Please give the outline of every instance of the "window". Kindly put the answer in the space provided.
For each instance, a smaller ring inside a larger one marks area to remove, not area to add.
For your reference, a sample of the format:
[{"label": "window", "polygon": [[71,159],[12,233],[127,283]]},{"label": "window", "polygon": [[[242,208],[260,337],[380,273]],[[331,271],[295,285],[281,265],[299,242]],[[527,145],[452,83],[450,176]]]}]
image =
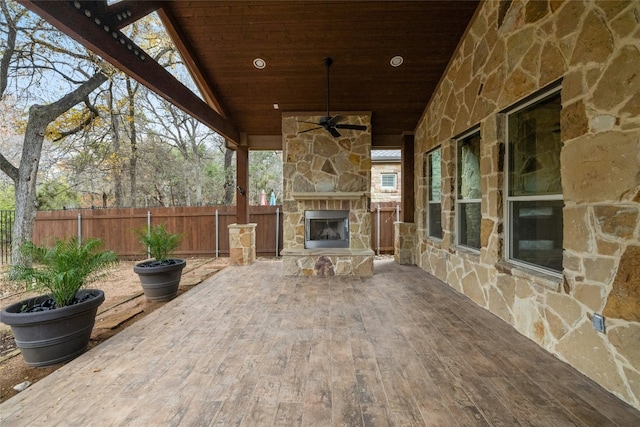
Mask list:
[{"label": "window", "polygon": [[560,153],[562,145],[560,137],[560,118],[561,104],[560,93],[556,90],[552,93],[543,94],[507,116],[507,166],[505,219],[507,235],[506,258],[511,261],[554,273],[562,273],[562,212],[563,204],[560,169]]},{"label": "window", "polygon": [[481,220],[480,141],[480,134],[477,130],[467,134],[457,141],[457,177],[456,204],[457,226],[457,244],[479,250],[481,246],[480,240]]},{"label": "window", "polygon": [[381,189],[384,190],[391,190],[395,191],[397,188],[397,175],[394,173],[384,173],[382,174],[381,175]]},{"label": "window", "polygon": [[429,237],[440,239],[442,238],[441,209],[441,187],[442,183],[441,174],[441,149],[439,148],[428,153],[426,158],[427,180],[427,233]]}]

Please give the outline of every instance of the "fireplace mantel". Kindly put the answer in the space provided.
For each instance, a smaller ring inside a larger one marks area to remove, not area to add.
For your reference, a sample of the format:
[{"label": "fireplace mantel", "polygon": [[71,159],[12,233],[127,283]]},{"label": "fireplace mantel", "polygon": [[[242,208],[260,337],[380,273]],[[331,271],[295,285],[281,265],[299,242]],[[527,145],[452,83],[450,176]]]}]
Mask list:
[{"label": "fireplace mantel", "polygon": [[358,192],[292,192],[291,194],[293,199],[298,200],[358,200],[364,197],[370,197],[370,193],[365,191]]}]

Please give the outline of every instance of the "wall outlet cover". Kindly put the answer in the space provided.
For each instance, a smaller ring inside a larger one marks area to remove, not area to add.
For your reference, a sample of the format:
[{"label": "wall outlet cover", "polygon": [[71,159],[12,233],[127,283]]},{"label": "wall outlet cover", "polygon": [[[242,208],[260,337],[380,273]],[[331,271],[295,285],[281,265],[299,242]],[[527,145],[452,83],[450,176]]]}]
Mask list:
[{"label": "wall outlet cover", "polygon": [[592,322],[594,329],[600,332],[604,333],[605,331],[604,318],[602,315],[594,313],[593,317]]}]

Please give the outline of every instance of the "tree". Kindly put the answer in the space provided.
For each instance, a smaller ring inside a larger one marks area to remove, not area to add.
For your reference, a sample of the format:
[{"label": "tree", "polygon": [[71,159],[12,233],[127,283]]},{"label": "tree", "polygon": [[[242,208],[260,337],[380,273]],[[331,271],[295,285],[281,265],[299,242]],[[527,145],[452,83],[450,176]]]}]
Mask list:
[{"label": "tree", "polygon": [[149,99],[145,105],[149,112],[148,116],[150,121],[147,133],[154,136],[156,140],[168,144],[180,154],[182,158],[185,201],[186,206],[203,205],[203,185],[202,176],[203,162],[205,154],[215,143],[216,134],[197,120],[166,101],[157,99]]},{"label": "tree", "polygon": [[[65,67],[60,60],[65,54],[60,44],[56,46],[47,38],[52,32],[50,27],[18,6],[2,0],[0,6],[7,43],[0,59],[0,99],[4,98],[8,85],[9,77],[18,78],[18,74],[25,74],[33,82],[39,81],[45,73],[54,73],[68,83],[72,89],[63,96],[52,102],[44,104],[33,103],[29,108],[19,167],[15,166],[0,152],[0,169],[14,182],[16,205],[12,244],[12,266],[30,264],[19,249],[24,242],[31,240],[37,208],[36,189],[38,170],[43,146],[48,126],[59,117],[81,102],[88,102],[89,95],[108,79],[106,75],[94,62],[87,61],[84,69]],[[78,54],[66,53],[73,57],[74,64],[77,68]],[[93,56],[84,52],[86,60]],[[13,65],[15,74],[10,74]],[[80,75],[86,79],[80,80]]]},{"label": "tree", "polygon": [[44,182],[39,188],[37,195],[37,202],[39,209],[46,210],[73,208],[77,207],[80,199],[78,193],[72,189],[70,185],[62,179],[55,180]]},{"label": "tree", "polygon": [[282,191],[283,173],[283,165],[281,152],[273,151],[251,151],[249,157],[249,189],[250,203],[256,205],[260,204],[261,194],[263,190],[266,192],[268,201],[272,191],[277,197],[281,195]]}]

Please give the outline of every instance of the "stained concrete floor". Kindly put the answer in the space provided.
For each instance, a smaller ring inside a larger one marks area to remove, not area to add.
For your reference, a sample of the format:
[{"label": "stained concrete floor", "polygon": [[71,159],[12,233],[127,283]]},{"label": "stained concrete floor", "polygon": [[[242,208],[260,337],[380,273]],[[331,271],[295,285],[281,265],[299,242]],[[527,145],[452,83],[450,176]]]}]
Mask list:
[{"label": "stained concrete floor", "polygon": [[260,261],[248,267],[229,267],[68,364],[0,406],[0,425],[123,426],[179,425],[188,426],[477,426],[582,426],[640,426],[640,413],[521,335],[509,325],[418,268],[398,265],[390,261],[376,261],[373,278],[307,278],[283,277],[280,261]]}]

